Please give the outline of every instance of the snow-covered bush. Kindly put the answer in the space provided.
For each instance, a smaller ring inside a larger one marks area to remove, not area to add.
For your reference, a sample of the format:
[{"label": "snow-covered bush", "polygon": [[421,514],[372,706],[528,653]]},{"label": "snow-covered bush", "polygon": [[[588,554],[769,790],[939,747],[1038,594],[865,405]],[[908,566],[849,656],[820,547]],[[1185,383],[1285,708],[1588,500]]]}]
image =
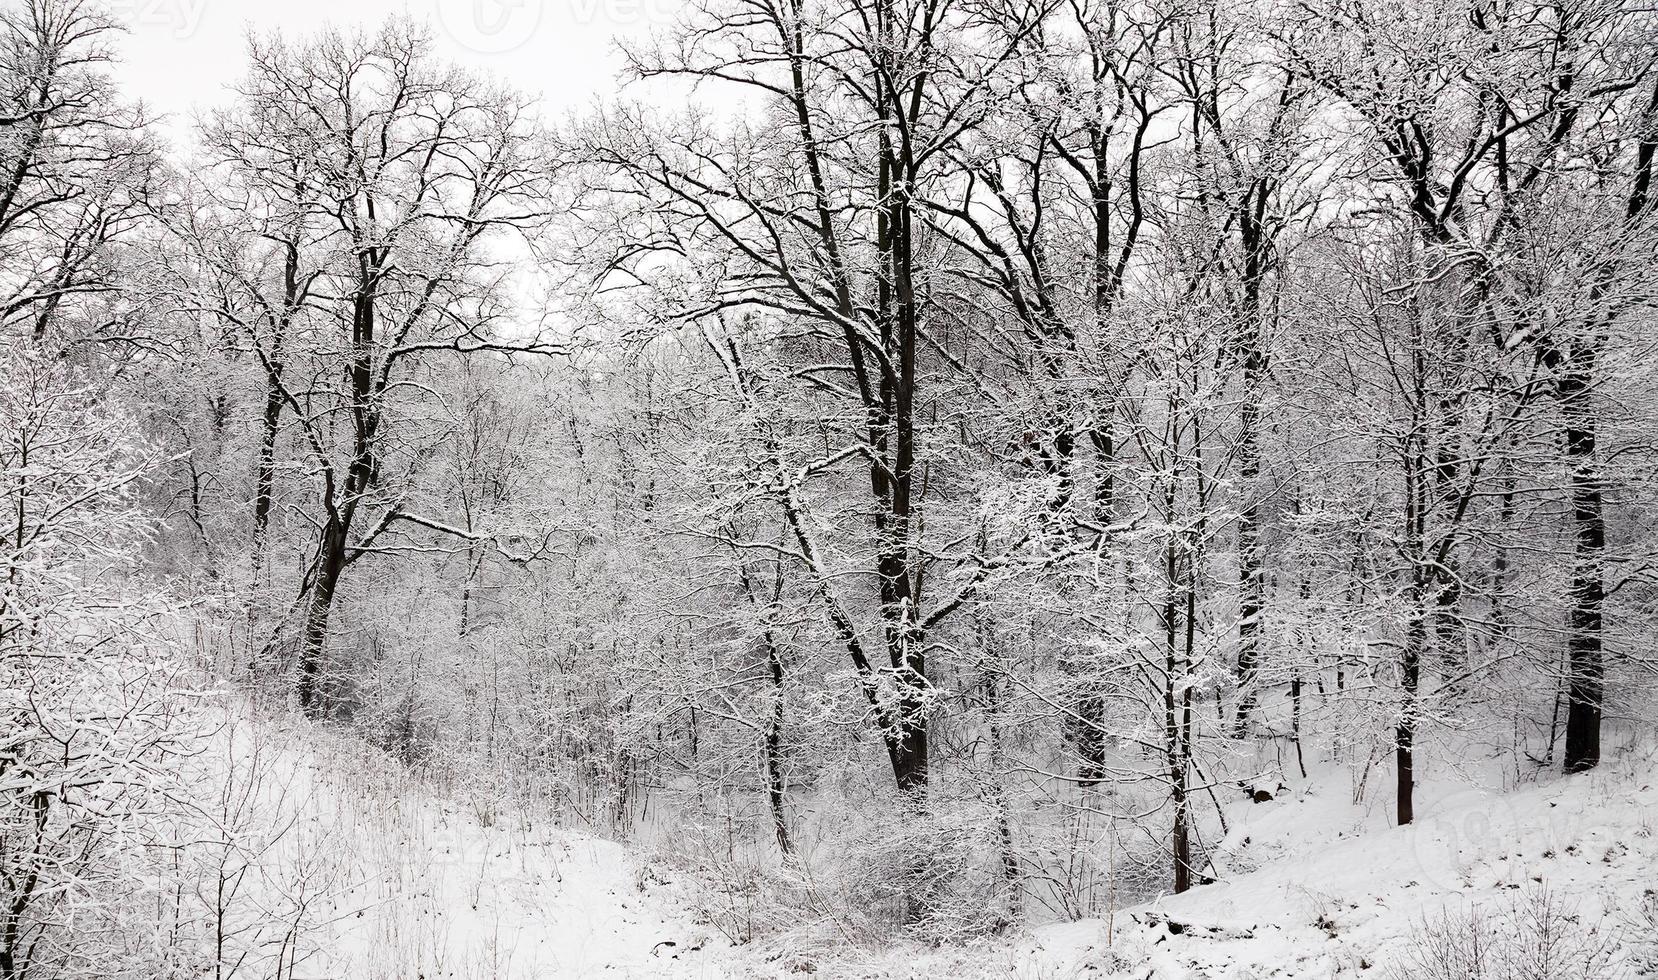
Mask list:
[{"label": "snow-covered bush", "polygon": [[1640,903],[1634,910],[1626,912],[1624,926],[1629,949],[1629,965],[1638,977],[1658,977],[1658,889],[1649,888],[1644,892]]},{"label": "snow-covered bush", "polygon": [[800,948],[913,940],[931,944],[956,942],[1003,930],[1014,922],[1007,879],[992,824],[969,806],[894,818],[894,812],[871,807],[841,814],[786,861],[756,843],[764,832],[755,819],[695,822],[682,827],[657,853],[663,878],[687,882],[686,901],[698,918],[736,944],[775,943]]},{"label": "snow-covered bush", "polygon": [[1618,965],[1618,938],[1603,925],[1580,915],[1578,905],[1558,899],[1545,885],[1530,889],[1495,911],[1476,907],[1445,911],[1436,917],[1425,918],[1410,937],[1407,949],[1391,964],[1388,976],[1393,980],[1610,980],[1623,975]]},{"label": "snow-covered bush", "polygon": [[978,808],[958,804],[885,824],[883,833],[866,826],[863,834],[838,838],[833,853],[840,855],[838,893],[845,906],[876,914],[869,926],[878,933],[898,925],[905,936],[935,943],[953,942],[1005,928],[1010,920],[994,822],[984,819]]},{"label": "snow-covered bush", "polygon": [[148,525],[133,491],[152,463],[130,417],[106,403],[97,381],[54,351],[24,345],[0,355],[0,479],[4,481],[5,544],[0,551],[0,974],[13,979],[126,977],[156,954],[154,932],[129,929],[136,904],[156,886],[149,848],[175,797],[172,760],[192,747],[169,606],[156,590],[135,585],[135,554]]}]

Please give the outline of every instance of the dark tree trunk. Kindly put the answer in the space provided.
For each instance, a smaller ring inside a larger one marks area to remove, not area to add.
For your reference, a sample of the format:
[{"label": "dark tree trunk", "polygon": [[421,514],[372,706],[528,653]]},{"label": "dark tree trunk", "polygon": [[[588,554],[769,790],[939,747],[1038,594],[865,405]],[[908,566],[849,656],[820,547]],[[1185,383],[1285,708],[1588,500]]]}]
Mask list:
[{"label": "dark tree trunk", "polygon": [[1165,547],[1165,572],[1168,581],[1163,610],[1164,637],[1166,654],[1164,667],[1165,675],[1163,689],[1165,738],[1171,801],[1174,807],[1173,825],[1171,829],[1171,847],[1173,862],[1173,891],[1179,894],[1190,888],[1189,846],[1184,779],[1184,761],[1181,756],[1176,684],[1179,667],[1177,660],[1177,616],[1176,551],[1172,539]]},{"label": "dark tree trunk", "polygon": [[[777,631],[767,627],[762,631],[771,701],[771,709],[762,744],[762,758],[769,806],[776,838],[783,854],[792,854],[792,844],[788,831],[786,808],[787,785],[783,767],[782,745],[785,716],[785,679],[782,648]],[[739,583],[750,605],[759,612],[762,607],[746,565],[738,564]],[[782,566],[780,561],[775,567],[775,574],[767,608],[774,610],[779,608],[784,586]],[[696,715],[692,706],[692,719]]]},{"label": "dark tree trunk", "polygon": [[[1009,815],[1008,795],[1003,783],[1003,773],[1008,764],[1002,720],[1002,691],[1000,674],[993,670],[984,670],[982,681],[985,690],[986,710],[989,728],[992,803],[994,807],[1003,876],[1008,890],[1010,912],[1015,918],[1019,915],[1021,906],[1020,867]],[[981,621],[979,625],[982,638],[989,636],[989,628]]]},{"label": "dark tree trunk", "polygon": [[338,585],[346,563],[348,530],[337,518],[325,525],[319,546],[311,597],[303,630],[299,663],[298,696],[301,707],[308,717],[319,718],[326,713],[328,697],[323,685],[322,671],[329,636],[332,608]]},{"label": "dark tree trunk", "polygon": [[[886,425],[878,427],[875,448],[891,461],[871,466],[874,488],[884,507],[876,522],[882,544],[877,566],[888,659],[899,687],[893,730],[887,733],[887,746],[898,790],[924,806],[928,784],[927,676],[922,629],[916,619],[920,580],[911,549],[916,457],[915,407],[919,311],[915,289],[912,184],[916,168],[908,142],[892,141],[889,128],[883,125],[880,134],[880,194],[883,205],[878,214],[877,244],[882,260],[877,292],[877,320],[892,366],[881,373],[881,406]],[[925,78],[915,80],[913,92],[888,92],[881,99],[881,113],[886,115],[888,97],[913,116]],[[881,30],[883,37],[898,26],[886,23]]]},{"label": "dark tree trunk", "polygon": [[[1565,450],[1570,472],[1570,493],[1575,534],[1568,645],[1568,699],[1563,765],[1568,774],[1593,769],[1600,762],[1604,663],[1602,637],[1605,592],[1604,571],[1605,529],[1602,488],[1596,463],[1597,419],[1589,398],[1596,381],[1597,353],[1617,312],[1597,310],[1597,330],[1571,353],[1558,391],[1566,421]],[[1646,108],[1644,129],[1635,148],[1634,166],[1623,222],[1628,234],[1650,218],[1655,158],[1658,154],[1658,131],[1651,123],[1658,111],[1658,89],[1656,85]],[[1604,268],[1595,290],[1597,306],[1605,302],[1618,266],[1610,261]]]},{"label": "dark tree trunk", "polygon": [[781,746],[785,715],[783,663],[774,632],[766,631],[768,671],[772,690],[772,709],[764,743],[764,752],[769,803],[777,841],[784,855],[792,853],[792,845],[789,837],[785,805],[787,789],[783,768]]},{"label": "dark tree trunk", "polygon": [[1570,491],[1575,537],[1568,643],[1568,695],[1563,763],[1566,773],[1577,773],[1593,768],[1600,762],[1603,685],[1602,613],[1605,591],[1602,569],[1605,535],[1602,490],[1595,463],[1596,443],[1596,421],[1588,401],[1595,359],[1593,349],[1579,349],[1559,387],[1566,419],[1565,449],[1570,471]]},{"label": "dark tree trunk", "polygon": [[266,397],[262,418],[256,477],[256,491],[253,520],[253,549],[256,574],[261,563],[274,492],[275,452],[284,402],[283,377],[285,366],[285,348],[289,323],[302,297],[298,274],[299,252],[297,244],[292,241],[287,243],[284,265],[284,314],[273,319],[270,353],[265,357]]},{"label": "dark tree trunk", "polygon": [[[1491,616],[1496,638],[1506,638],[1511,634],[1508,609],[1508,579],[1510,563],[1510,548],[1506,537],[1497,544],[1490,571],[1491,584],[1490,588]],[[1514,526],[1516,482],[1512,471],[1504,474],[1498,521],[1498,527],[1507,529]]]},{"label": "dark tree trunk", "polygon": [[283,404],[280,386],[280,366],[272,366],[261,425],[256,474],[256,489],[253,517],[253,543],[254,565],[257,572],[262,562],[267,529],[274,493],[275,450]]},{"label": "dark tree trunk", "polygon": [[[1165,647],[1163,693],[1165,734],[1170,800],[1174,808],[1171,838],[1174,893],[1184,892],[1192,886],[1189,814],[1188,777],[1190,767],[1192,684],[1179,682],[1190,672],[1192,646],[1195,640],[1195,560],[1189,555],[1186,581],[1179,579],[1180,557],[1176,540],[1172,538],[1165,545],[1166,594],[1162,613]],[[1185,651],[1180,648],[1181,614],[1182,604],[1185,611]],[[1166,492],[1165,500],[1172,513],[1173,488]]]},{"label": "dark tree trunk", "polygon": [[1425,350],[1426,333],[1420,309],[1413,302],[1406,311],[1412,344],[1409,400],[1411,408],[1410,427],[1401,447],[1404,476],[1404,502],[1402,555],[1407,564],[1408,585],[1405,591],[1407,619],[1399,663],[1400,703],[1395,735],[1396,789],[1396,823],[1401,827],[1414,821],[1414,750],[1420,712],[1418,703],[1421,669],[1428,643],[1429,605],[1437,575],[1428,563],[1429,514],[1436,496],[1433,492],[1435,469],[1426,435],[1430,428],[1429,372]]},{"label": "dark tree trunk", "polygon": [[302,636],[298,686],[300,704],[309,717],[321,717],[327,710],[327,692],[320,686],[320,673],[329,635],[332,609],[339,581],[352,556],[350,537],[357,506],[377,480],[375,449],[381,415],[375,403],[371,367],[375,341],[377,261],[371,250],[359,253],[358,295],[354,296],[351,339],[353,356],[348,377],[351,385],[352,454],[346,469],[343,491],[336,498],[336,483],[331,477],[324,480],[324,505],[329,515],[319,539],[312,596]]},{"label": "dark tree trunk", "polygon": [[1246,395],[1240,438],[1240,475],[1243,492],[1248,495],[1238,521],[1240,595],[1239,602],[1239,645],[1236,674],[1238,700],[1233,729],[1235,739],[1248,735],[1249,723],[1256,703],[1259,665],[1260,627],[1264,601],[1265,572],[1260,536],[1259,509],[1255,499],[1255,488],[1259,475],[1259,450],[1254,432],[1257,414],[1252,395]]},{"label": "dark tree trunk", "polygon": [[[6,180],[4,189],[0,191],[0,234],[8,229],[13,219],[13,209],[23,185],[29,177],[42,141],[45,126],[44,115],[31,114],[24,124],[27,128],[27,133],[19,143],[15,143],[16,161]],[[39,95],[43,106],[49,98],[51,79],[49,75],[42,83]]]},{"label": "dark tree trunk", "polygon": [[1184,787],[1177,784],[1171,794],[1175,809],[1172,833],[1172,840],[1174,867],[1173,893],[1179,894],[1190,889],[1192,882],[1190,863],[1190,837],[1188,813],[1188,802]]},{"label": "dark tree trunk", "polygon": [[[1443,557],[1434,579],[1437,585],[1434,595],[1434,652],[1437,667],[1444,676],[1454,677],[1466,672],[1468,665],[1468,633],[1462,611],[1461,564],[1456,547],[1442,547]],[[1453,521],[1460,508],[1459,499],[1465,491],[1460,485],[1463,467],[1458,464],[1453,451],[1443,444],[1438,451],[1435,468],[1440,511]],[[1442,424],[1441,439],[1447,443],[1454,440],[1463,409],[1459,400],[1447,400],[1444,407],[1451,416]],[[1452,693],[1461,686],[1454,682],[1446,687]]]},{"label": "dark tree trunk", "polygon": [[1399,826],[1411,824],[1414,818],[1414,748],[1418,709],[1417,700],[1420,683],[1420,667],[1426,640],[1426,623],[1422,597],[1414,594],[1401,662],[1402,700],[1396,734],[1396,821]]},{"label": "dark tree trunk", "polygon": [[919,802],[924,802],[928,786],[928,729],[924,719],[905,721],[896,734],[887,739],[888,751],[898,790],[913,797]]},{"label": "dark tree trunk", "polygon": [[[1095,689],[1096,685],[1090,677],[1081,682],[1085,691],[1076,704],[1076,739],[1080,759],[1078,786],[1087,788],[1097,785],[1103,777],[1108,744],[1105,720],[1105,700]],[[1089,434],[1096,456],[1095,521],[1104,526],[1112,524],[1115,507],[1115,414],[1113,406],[1104,419],[1089,428]]]},{"label": "dark tree trunk", "polygon": [[1266,271],[1266,233],[1262,221],[1270,187],[1261,181],[1236,209],[1243,262],[1241,279],[1239,352],[1241,361],[1242,387],[1238,446],[1241,504],[1238,520],[1239,574],[1239,647],[1236,677],[1239,692],[1233,737],[1245,737],[1256,701],[1260,651],[1260,630],[1265,598],[1265,560],[1261,537],[1261,454],[1259,442],[1260,403],[1267,366],[1262,327],[1262,286]]},{"label": "dark tree trunk", "polygon": [[1078,785],[1085,789],[1095,786],[1104,778],[1107,752],[1107,738],[1104,722],[1105,700],[1097,694],[1088,693],[1078,700],[1076,710],[1077,718],[1075,735],[1080,761],[1078,776]]}]

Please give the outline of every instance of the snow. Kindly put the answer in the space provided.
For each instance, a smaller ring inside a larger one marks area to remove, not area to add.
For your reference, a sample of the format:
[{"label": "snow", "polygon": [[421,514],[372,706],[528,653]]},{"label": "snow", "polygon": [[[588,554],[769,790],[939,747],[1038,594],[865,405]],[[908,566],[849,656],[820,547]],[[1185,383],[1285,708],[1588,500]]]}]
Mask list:
[{"label": "snow", "polygon": [[379,881],[392,883],[364,929],[348,919],[341,946],[351,953],[322,970],[322,975],[365,976],[374,968],[382,946],[375,939],[416,938],[422,977],[469,977],[486,968],[489,977],[584,978],[602,975],[620,978],[717,978],[725,975],[700,954],[709,939],[648,900],[632,883],[632,863],[620,844],[561,832],[524,837],[447,819],[438,811],[410,815],[415,822],[436,818],[452,836],[431,858],[415,849],[406,852],[409,861],[392,865]]},{"label": "snow", "polygon": [[637,886],[637,863],[622,844],[558,828],[487,821],[453,801],[441,799],[398,770],[395,763],[310,727],[281,731],[261,725],[228,733],[238,779],[260,772],[260,795],[276,840],[264,860],[281,866],[258,899],[265,908],[283,907],[290,918],[303,905],[306,935],[294,979],[349,978],[353,980],[587,980],[591,978],[686,980],[720,980],[727,976],[711,954],[722,942]]},{"label": "snow", "polygon": [[1638,904],[1658,864],[1658,763],[1632,751],[1589,774],[1566,778],[1548,776],[1510,793],[1449,772],[1420,786],[1420,819],[1414,827],[1390,827],[1384,793],[1355,804],[1347,771],[1336,765],[1289,783],[1274,801],[1232,806],[1233,826],[1224,841],[1223,881],[1120,911],[1114,919],[1052,924],[958,948],[844,949],[781,957],[776,943],[734,948],[677,904],[677,884],[643,886],[642,859],[621,843],[529,822],[507,822],[435,795],[389,761],[323,735],[254,729],[235,738],[281,743],[275,753],[262,749],[303,846],[281,850],[291,878],[320,847],[330,874],[319,873],[308,913],[312,939],[295,978],[349,977],[353,980],[660,978],[671,980],[783,977],[997,980],[1242,980],[1268,977],[1307,980],[1363,976],[1393,960],[1427,916],[1465,904],[1492,907],[1542,883],[1587,921],[1611,921]]},{"label": "snow", "polygon": [[[1059,978],[1101,977],[1319,980],[1359,975],[1392,961],[1425,918],[1460,906],[1498,907],[1530,888],[1544,885],[1586,922],[1616,924],[1655,883],[1653,869],[1658,866],[1658,764],[1633,754],[1586,775],[1558,778],[1505,794],[1452,777],[1418,787],[1424,816],[1407,828],[1389,827],[1380,808],[1351,802],[1342,772],[1318,774],[1275,802],[1241,806],[1233,812],[1242,819],[1224,842],[1258,869],[1121,912],[1113,926],[1113,946],[1108,954],[1105,922],[1088,921],[1037,928],[1023,947],[1032,976]],[[1170,920],[1181,924],[1179,935],[1170,931]]]}]

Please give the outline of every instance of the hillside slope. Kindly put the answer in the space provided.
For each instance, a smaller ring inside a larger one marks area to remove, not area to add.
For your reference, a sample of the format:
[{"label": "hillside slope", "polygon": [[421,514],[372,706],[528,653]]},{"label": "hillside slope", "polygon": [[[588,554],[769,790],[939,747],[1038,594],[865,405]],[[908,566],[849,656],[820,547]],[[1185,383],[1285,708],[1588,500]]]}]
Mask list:
[{"label": "hillside slope", "polygon": [[814,976],[865,980],[1107,980],[1222,980],[1392,977],[1426,921],[1479,908],[1493,921],[1534,910],[1543,896],[1562,929],[1620,947],[1604,977],[1625,976],[1653,926],[1641,918],[1658,866],[1658,764],[1648,755],[1627,751],[1593,773],[1567,778],[1547,776],[1514,792],[1482,789],[1467,776],[1424,783],[1418,824],[1392,828],[1382,799],[1354,804],[1344,769],[1331,768],[1261,804],[1238,803],[1216,862],[1222,880],[1094,920],[1039,927],[1021,936],[984,939],[965,948],[799,949],[786,936],[735,949],[684,909],[680,887],[641,886],[644,858],[620,844],[557,828],[513,824],[430,795],[392,763],[308,728],[278,732],[257,725],[240,727],[225,739],[241,781],[253,780],[280,833],[264,858],[267,891],[305,925],[294,976],[386,980],[584,980],[590,978],[693,980]]},{"label": "hillside slope", "polygon": [[361,980],[719,980],[727,976],[710,954],[717,943],[676,911],[639,891],[634,862],[624,845],[564,829],[497,817],[435,796],[391,759],[319,727],[226,719],[202,761],[201,781],[213,830],[237,841],[223,862],[231,897],[219,900],[232,944],[246,950],[247,964],[275,962],[279,977]]},{"label": "hillside slope", "polygon": [[1104,922],[1085,922],[1040,928],[1028,946],[1025,977],[1306,978],[1383,975],[1409,953],[1413,934],[1426,922],[1475,910],[1492,920],[1532,914],[1540,900],[1553,907],[1567,927],[1622,947],[1608,976],[1625,967],[1645,929],[1640,910],[1658,879],[1658,780],[1652,760],[1626,755],[1589,774],[1550,780],[1512,793],[1483,790],[1463,781],[1431,782],[1421,788],[1423,816],[1412,827],[1388,827],[1385,813],[1352,804],[1339,778],[1315,779],[1273,802],[1246,807],[1224,845],[1232,872],[1221,881],[1119,913],[1113,932],[1115,955],[1106,947]]}]

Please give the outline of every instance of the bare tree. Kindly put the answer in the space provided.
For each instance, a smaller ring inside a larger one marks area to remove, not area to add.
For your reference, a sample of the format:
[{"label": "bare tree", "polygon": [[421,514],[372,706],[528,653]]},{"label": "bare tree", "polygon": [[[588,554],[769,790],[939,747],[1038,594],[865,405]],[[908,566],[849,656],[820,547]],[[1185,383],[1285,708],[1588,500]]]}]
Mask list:
[{"label": "bare tree", "polygon": [[[118,27],[98,4],[82,0],[27,0],[0,8],[0,271],[0,329],[43,337],[60,319],[66,300],[113,293],[117,286],[112,244],[144,216],[158,156],[146,133],[143,111],[120,103],[105,73],[111,60],[110,41]],[[85,332],[120,331],[119,319],[85,324]]]},{"label": "bare tree", "polygon": [[[404,516],[403,495],[424,432],[418,403],[429,393],[427,364],[434,356],[563,349],[539,336],[539,327],[511,323],[503,302],[510,278],[498,248],[517,248],[506,239],[532,225],[545,206],[530,195],[542,171],[531,157],[532,124],[519,100],[432,60],[425,36],[406,24],[390,24],[372,36],[331,33],[307,43],[255,42],[239,105],[210,124],[207,143],[221,172],[219,229],[212,235],[191,234],[210,286],[199,307],[222,319],[259,362],[265,387],[254,516],[256,543],[271,506],[272,453],[284,406],[313,477],[314,502],[305,515],[315,529],[308,569],[299,589],[298,694],[307,712],[321,714],[328,700],[321,678],[336,596],[347,567],[378,548],[381,536]],[[225,241],[253,237],[251,255]]]}]

